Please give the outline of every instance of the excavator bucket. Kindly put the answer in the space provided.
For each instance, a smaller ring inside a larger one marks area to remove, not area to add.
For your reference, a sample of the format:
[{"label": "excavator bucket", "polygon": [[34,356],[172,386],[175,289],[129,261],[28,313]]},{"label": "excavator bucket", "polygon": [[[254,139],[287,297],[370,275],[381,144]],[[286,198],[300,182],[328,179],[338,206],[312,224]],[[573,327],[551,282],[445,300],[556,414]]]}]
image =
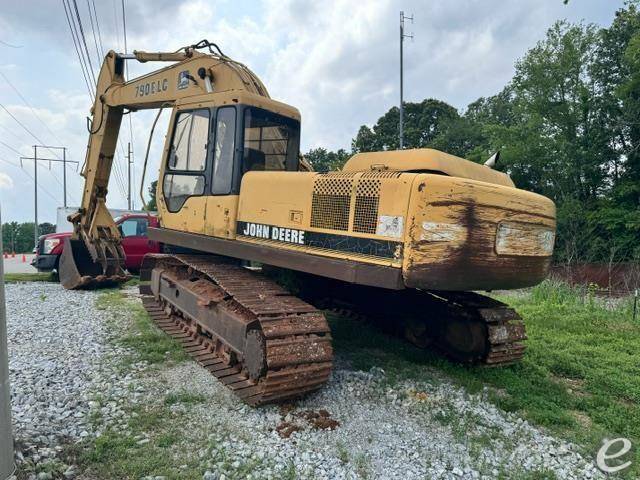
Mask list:
[{"label": "excavator bucket", "polygon": [[59,270],[59,274],[60,282],[65,289],[91,289],[109,287],[126,281],[131,277],[122,268],[120,265],[111,266],[106,275],[101,264],[94,262],[87,248],[82,240],[73,240],[65,237],[63,251],[60,259]]}]

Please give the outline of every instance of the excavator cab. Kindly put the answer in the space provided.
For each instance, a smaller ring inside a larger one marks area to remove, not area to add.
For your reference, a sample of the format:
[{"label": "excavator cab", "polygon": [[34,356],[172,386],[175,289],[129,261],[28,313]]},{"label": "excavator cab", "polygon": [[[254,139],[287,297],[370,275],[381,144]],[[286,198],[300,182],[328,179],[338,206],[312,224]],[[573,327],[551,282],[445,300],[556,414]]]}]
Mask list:
[{"label": "excavator cab", "polygon": [[173,113],[165,147],[165,157],[161,165],[160,178],[157,195],[159,212],[166,228],[227,238],[233,237],[235,230],[235,219],[242,178],[247,172],[281,171],[299,171],[300,124],[298,111],[285,104],[244,92],[223,92],[210,95],[208,104],[201,102],[193,102],[177,105]]}]

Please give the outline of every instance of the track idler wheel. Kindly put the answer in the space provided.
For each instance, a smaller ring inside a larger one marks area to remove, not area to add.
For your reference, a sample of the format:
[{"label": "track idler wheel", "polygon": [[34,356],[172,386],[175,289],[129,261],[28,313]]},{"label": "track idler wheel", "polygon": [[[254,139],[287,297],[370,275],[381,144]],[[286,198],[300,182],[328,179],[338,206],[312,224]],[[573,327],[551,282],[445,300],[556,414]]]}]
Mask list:
[{"label": "track idler wheel", "polygon": [[487,338],[487,330],[486,326],[483,322],[464,319],[451,319],[442,325],[441,335],[438,341],[438,346],[447,352],[450,356],[459,361],[467,363],[474,363],[485,358],[488,352]]}]

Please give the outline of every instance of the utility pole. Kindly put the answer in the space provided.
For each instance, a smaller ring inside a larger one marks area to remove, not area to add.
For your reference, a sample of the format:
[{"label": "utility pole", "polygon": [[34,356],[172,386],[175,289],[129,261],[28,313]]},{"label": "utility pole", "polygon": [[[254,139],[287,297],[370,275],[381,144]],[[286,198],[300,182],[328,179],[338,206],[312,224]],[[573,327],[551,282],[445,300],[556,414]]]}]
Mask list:
[{"label": "utility pole", "polygon": [[38,160],[37,155],[37,145],[34,145],[34,206],[34,248],[36,248],[38,243],[38,211],[37,188],[37,164]]},{"label": "utility pole", "polygon": [[404,114],[403,99],[403,43],[405,38],[409,38],[413,39],[413,34],[404,34],[404,25],[405,19],[410,20],[413,24],[413,16],[406,16],[402,10],[400,13],[400,104],[399,111],[400,115],[399,126],[399,149],[403,149],[404,145],[403,118]]},{"label": "utility pole", "polygon": [[[78,166],[78,161],[68,161],[66,158],[66,153],[67,147],[63,146],[36,145],[39,148],[45,148],[51,151],[53,149],[62,150],[63,154],[62,160],[58,159],[57,160],[63,162],[63,205],[66,210],[67,204],[67,193],[66,170],[66,163],[74,163]],[[50,160],[51,162],[56,160]]]},{"label": "utility pole", "polygon": [[[0,262],[0,479],[6,479],[14,473],[14,452],[11,417],[10,390],[8,363],[8,355],[6,325],[6,311],[3,262]],[[1,221],[0,223],[0,253],[2,250]]]},{"label": "utility pole", "polygon": [[127,196],[128,206],[128,210],[132,210],[131,184],[131,166],[132,162],[131,157],[131,144],[129,141],[128,145],[127,154],[128,176],[128,192]]},{"label": "utility pole", "polygon": [[[34,157],[20,157],[21,166],[24,159],[34,161],[34,223],[35,221],[34,230],[34,247],[36,247],[38,242],[38,181],[37,172],[38,161],[42,161],[49,162],[50,166],[52,162],[61,162],[65,168],[67,163],[74,163],[78,165],[77,161],[66,160],[66,147],[51,147],[39,145],[34,145]],[[37,153],[37,149],[40,148],[57,148],[64,149],[64,154],[63,159],[38,158]],[[66,174],[63,186],[64,194],[64,204],[66,208]]]}]

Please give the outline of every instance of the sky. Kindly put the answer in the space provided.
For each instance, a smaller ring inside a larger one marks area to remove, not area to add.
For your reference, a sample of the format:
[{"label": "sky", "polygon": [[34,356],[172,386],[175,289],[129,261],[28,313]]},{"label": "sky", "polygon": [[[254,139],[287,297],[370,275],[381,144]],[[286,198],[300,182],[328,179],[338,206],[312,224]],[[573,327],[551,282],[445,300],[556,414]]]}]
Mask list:
[{"label": "sky", "polygon": [[[361,124],[371,125],[399,100],[399,12],[415,18],[406,24],[406,33],[414,35],[404,43],[404,101],[420,101],[428,97],[444,100],[462,111],[476,98],[497,94],[513,76],[515,62],[544,37],[546,30],[558,19],[608,26],[624,0],[571,0],[566,6],[562,0],[407,0],[403,1],[293,0],[124,0],[128,50],[172,51],[205,38],[218,44],[226,55],[246,64],[261,78],[273,98],[299,108],[302,116],[302,152],[317,147],[348,149]],[[34,221],[34,162],[26,160],[21,168],[19,156],[33,157],[33,144],[67,146],[67,158],[83,164],[88,136],[86,120],[92,104],[73,43],[62,0],[31,0],[25,3],[1,0],[0,19],[0,205],[2,221]],[[124,51],[122,0],[76,0],[95,76],[103,59],[98,39],[105,50]],[[154,111],[134,112],[130,124],[125,117],[107,199],[109,207],[126,208],[126,143],[132,140],[134,205],[140,207],[139,184]],[[55,222],[57,208],[63,204],[62,163],[38,163],[38,222]],[[164,112],[150,148],[147,182],[157,177],[168,115]],[[79,206],[84,181],[73,164],[68,164],[68,206]],[[128,62],[130,78],[161,66]],[[40,149],[39,156],[62,158],[61,151]],[[97,24],[91,25],[88,4],[96,4]]]}]

